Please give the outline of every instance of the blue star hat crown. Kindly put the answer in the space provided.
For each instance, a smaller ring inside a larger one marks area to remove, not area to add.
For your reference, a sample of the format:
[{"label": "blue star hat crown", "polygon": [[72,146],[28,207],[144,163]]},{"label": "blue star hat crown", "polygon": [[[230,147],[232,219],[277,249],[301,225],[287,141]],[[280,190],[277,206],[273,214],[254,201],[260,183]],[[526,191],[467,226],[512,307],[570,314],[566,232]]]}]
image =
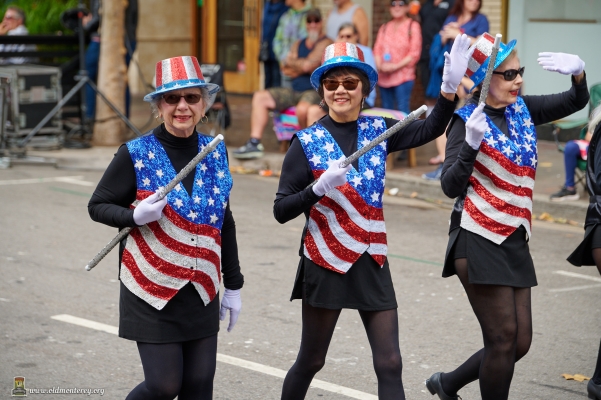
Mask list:
[{"label": "blue star hat crown", "polygon": [[310,78],[311,84],[316,91],[319,88],[323,75],[332,68],[343,67],[351,67],[359,69],[367,75],[370,83],[370,92],[373,90],[378,80],[378,75],[375,69],[365,62],[362,50],[352,43],[334,43],[326,47],[322,59],[322,65],[313,71]]},{"label": "blue star hat crown", "polygon": [[[481,83],[482,83],[485,77],[488,66],[490,55],[491,55],[495,38],[485,31],[478,39],[473,46],[475,48],[471,58],[468,62],[468,67],[466,71],[467,76],[474,82],[474,86],[469,90],[471,91]],[[501,42],[500,45],[495,62],[494,69],[498,68],[501,63],[511,54],[517,42],[516,40],[513,40],[507,44]]]}]

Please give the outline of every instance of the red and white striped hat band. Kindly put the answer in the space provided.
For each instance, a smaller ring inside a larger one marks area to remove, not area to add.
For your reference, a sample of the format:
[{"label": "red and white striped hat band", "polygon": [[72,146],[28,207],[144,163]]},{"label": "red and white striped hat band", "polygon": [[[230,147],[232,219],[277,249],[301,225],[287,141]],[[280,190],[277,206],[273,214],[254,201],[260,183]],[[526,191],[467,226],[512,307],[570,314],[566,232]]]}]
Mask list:
[{"label": "red and white striped hat band", "polygon": [[466,72],[469,78],[481,67],[492,53],[495,38],[488,33],[484,33],[480,37],[475,44],[475,49],[471,58],[468,63],[468,67]]},{"label": "red and white striped hat band", "polygon": [[357,59],[362,62],[365,62],[364,57],[363,51],[355,45],[350,43],[345,42],[343,43],[335,43],[330,45],[326,48],[322,57],[322,64],[331,59],[337,57],[342,57],[346,56],[351,57]]},{"label": "red and white striped hat band", "polygon": [[158,95],[171,90],[195,87],[204,87],[208,90],[210,95],[216,94],[220,87],[216,84],[206,83],[197,58],[192,56],[181,56],[167,59],[157,62],[156,67],[155,83],[156,91],[145,96],[144,101],[150,101]]},{"label": "red and white striped hat band", "polygon": [[[480,84],[484,79],[488,65],[488,60],[492,52],[495,38],[488,33],[483,33],[478,39],[474,45],[475,48],[472,56],[468,62],[468,66],[465,74],[474,82],[474,87]],[[495,62],[494,68],[497,68],[507,57],[513,50],[516,44],[516,40],[513,40],[506,45],[501,42],[500,45]]]}]

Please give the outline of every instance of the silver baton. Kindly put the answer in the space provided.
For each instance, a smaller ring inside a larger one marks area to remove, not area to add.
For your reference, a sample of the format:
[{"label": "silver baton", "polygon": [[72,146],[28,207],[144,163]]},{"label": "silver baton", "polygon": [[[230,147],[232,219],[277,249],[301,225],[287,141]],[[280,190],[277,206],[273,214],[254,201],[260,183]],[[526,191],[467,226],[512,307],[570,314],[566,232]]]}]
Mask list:
[{"label": "silver baton", "polygon": [[[427,109],[427,105],[422,105],[422,106],[410,113],[405,118],[386,130],[386,131],[374,139],[365,146],[352,154],[340,163],[338,167],[343,168],[354,162],[363,155],[400,130],[423,114]],[[307,188],[311,187],[317,183],[318,179],[307,186]]]},{"label": "silver baton", "polygon": [[[183,180],[197,165],[203,159],[211,152],[212,152],[223,139],[223,135],[219,134],[196,155],[171,181],[163,188],[158,191],[157,201],[161,200]],[[88,272],[93,268],[122,240],[126,237],[133,228],[131,227],[126,227],[119,232],[85,267]]]},{"label": "silver baton", "polygon": [[494,66],[500,45],[500,43],[502,36],[501,34],[496,34],[491,54],[489,58],[489,64],[488,64],[485,77],[483,81],[482,90],[480,95],[479,104],[485,103],[489,91],[490,83],[494,70]]}]

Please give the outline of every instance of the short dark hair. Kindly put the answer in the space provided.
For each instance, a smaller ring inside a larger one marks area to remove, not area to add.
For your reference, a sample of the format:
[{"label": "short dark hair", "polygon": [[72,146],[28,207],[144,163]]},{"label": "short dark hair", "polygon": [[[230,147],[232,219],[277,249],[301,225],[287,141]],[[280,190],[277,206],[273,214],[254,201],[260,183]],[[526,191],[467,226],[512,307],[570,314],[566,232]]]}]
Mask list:
[{"label": "short dark hair", "polygon": [[327,78],[336,78],[350,74],[356,75],[360,80],[362,84],[362,94],[364,97],[368,97],[370,93],[370,84],[369,79],[365,73],[358,68],[342,66],[333,68],[325,73],[320,80],[320,85],[318,91],[319,96],[323,99],[324,97],[323,80]]},{"label": "short dark hair", "polygon": [[17,13],[17,14],[22,21],[23,25],[25,25],[26,19],[25,13],[24,10],[19,7],[15,6],[9,6],[6,11],[11,10]]},{"label": "short dark hair", "polygon": [[341,24],[338,30],[338,34],[339,33],[343,30],[348,28],[352,29],[354,34],[357,35],[358,35],[358,31],[355,25],[351,22],[348,22]]}]

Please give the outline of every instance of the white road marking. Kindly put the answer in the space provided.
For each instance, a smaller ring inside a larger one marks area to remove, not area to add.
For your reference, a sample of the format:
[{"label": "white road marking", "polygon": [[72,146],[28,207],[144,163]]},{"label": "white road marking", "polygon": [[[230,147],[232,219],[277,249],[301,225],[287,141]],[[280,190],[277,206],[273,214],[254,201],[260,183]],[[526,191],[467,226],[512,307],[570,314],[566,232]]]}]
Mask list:
[{"label": "white road marking", "polygon": [[7,185],[30,184],[37,183],[60,182],[67,183],[84,186],[95,186],[96,184],[92,182],[82,180],[84,176],[66,176],[64,177],[40,178],[25,179],[9,180],[0,180],[0,185]]},{"label": "white road marking", "polygon": [[565,276],[583,279],[597,282],[601,282],[601,277],[597,277],[573,272],[565,271],[559,270],[561,271],[554,271],[554,273]]},{"label": "white road marking", "polygon": [[598,285],[589,285],[570,287],[566,288],[552,289],[548,290],[551,292],[564,292],[578,290],[582,290],[594,288],[601,288],[601,284],[596,284]]},{"label": "white road marking", "polygon": [[[217,352],[217,361],[247,369],[283,379],[286,375],[287,371],[223,354]],[[334,393],[341,394],[354,399],[367,400],[378,400],[377,396],[317,379],[312,380],[311,387],[320,389]],[[52,319],[117,335],[119,331],[117,327],[65,314],[51,316]]]}]

